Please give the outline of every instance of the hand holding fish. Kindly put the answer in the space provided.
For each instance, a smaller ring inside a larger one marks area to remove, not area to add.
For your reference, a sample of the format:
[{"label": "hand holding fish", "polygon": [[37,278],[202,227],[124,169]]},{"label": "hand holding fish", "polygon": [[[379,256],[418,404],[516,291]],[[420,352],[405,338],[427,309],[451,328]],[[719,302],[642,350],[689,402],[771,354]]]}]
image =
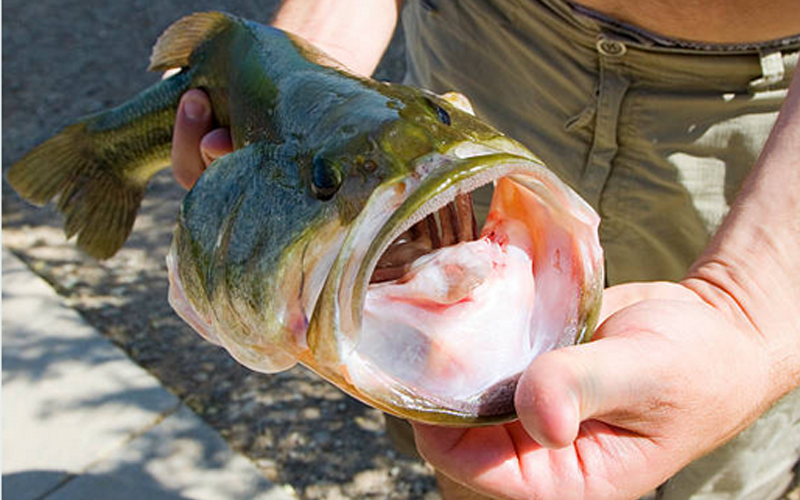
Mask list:
[{"label": "hand holding fish", "polygon": [[[515,399],[520,421],[500,426],[465,430],[415,425],[420,452],[439,470],[457,482],[487,494],[516,499],[634,498],[657,486],[688,463],[732,438],[800,382],[800,327],[795,310],[800,296],[800,236],[796,222],[800,198],[800,171],[797,167],[800,139],[800,77],[795,77],[778,121],[759,160],[722,228],[683,282],[621,285],[605,290],[601,325],[590,343],[547,353],[535,360],[520,380]],[[791,220],[789,224],[763,224]]]},{"label": "hand holding fish", "polygon": [[[316,6],[312,2],[286,1],[271,24],[276,27],[301,36],[357,74],[369,76],[373,73],[389,41],[398,17],[398,9],[403,0],[375,0],[348,4],[339,3],[338,8],[334,9]],[[172,150],[172,167],[177,182],[186,189],[190,188],[209,164],[217,158],[234,150],[228,128],[212,129],[211,103],[201,90],[189,90],[182,99],[176,119]]]},{"label": "hand holding fish", "polygon": [[457,482],[486,494],[518,499],[636,498],[657,486],[690,461],[715,448],[741,430],[764,409],[762,397],[767,386],[766,355],[757,337],[685,285],[657,283],[614,286],[605,292],[604,315],[608,316],[590,343],[547,353],[536,359],[522,377],[515,396],[519,422],[486,428],[452,429],[415,424],[418,448],[424,457],[440,471]]},{"label": "hand holding fish", "polygon": [[186,189],[191,188],[208,165],[217,158],[233,151],[233,147],[229,130],[225,128],[212,129],[211,103],[203,91],[196,89],[187,91],[181,99],[176,117],[171,156],[173,173],[177,182]]}]

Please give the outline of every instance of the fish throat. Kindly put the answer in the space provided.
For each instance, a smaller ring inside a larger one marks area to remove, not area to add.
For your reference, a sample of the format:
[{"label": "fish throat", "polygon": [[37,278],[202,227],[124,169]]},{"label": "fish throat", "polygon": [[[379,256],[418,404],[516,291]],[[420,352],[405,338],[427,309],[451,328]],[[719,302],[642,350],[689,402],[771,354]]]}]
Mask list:
[{"label": "fish throat", "polygon": [[[379,259],[372,274],[366,300],[358,360],[381,368],[382,374],[416,390],[418,394],[441,405],[486,417],[513,414],[513,397],[520,370],[507,370],[508,364],[519,365],[522,358],[517,355],[530,349],[529,334],[535,291],[529,235],[523,232],[512,237],[501,229],[503,223],[495,212],[481,232],[471,193],[461,193],[443,207],[425,217],[395,239]],[[361,375],[360,385],[375,377],[374,370]]]}]

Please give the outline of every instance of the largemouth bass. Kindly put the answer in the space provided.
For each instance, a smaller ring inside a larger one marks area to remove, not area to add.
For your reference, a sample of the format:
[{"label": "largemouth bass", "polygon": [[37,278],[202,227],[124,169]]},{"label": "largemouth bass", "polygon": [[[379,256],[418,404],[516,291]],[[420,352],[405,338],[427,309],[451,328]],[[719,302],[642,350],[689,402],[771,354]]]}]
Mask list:
[{"label": "largemouth bass", "polygon": [[[181,69],[118,107],[80,120],[28,153],[8,171],[8,182],[25,198],[40,205],[57,198],[68,236],[77,235],[77,244],[98,259],[112,256],[127,239],[150,176],[168,166],[173,124],[180,96],[190,88],[203,88],[210,96],[216,123],[230,128],[235,151],[213,162],[183,201],[168,262],[171,305],[198,333],[228,350],[240,363],[264,373],[285,370],[299,362],[359,400],[397,416],[446,425],[481,425],[514,418],[513,395],[518,376],[539,353],[589,340],[597,319],[603,283],[603,260],[597,234],[599,216],[528,150],[472,115],[460,98],[355,76],[296,36],[220,12],[190,14],[167,29],[153,48],[151,70]],[[496,187],[484,227],[476,223],[470,193],[487,183]]]}]

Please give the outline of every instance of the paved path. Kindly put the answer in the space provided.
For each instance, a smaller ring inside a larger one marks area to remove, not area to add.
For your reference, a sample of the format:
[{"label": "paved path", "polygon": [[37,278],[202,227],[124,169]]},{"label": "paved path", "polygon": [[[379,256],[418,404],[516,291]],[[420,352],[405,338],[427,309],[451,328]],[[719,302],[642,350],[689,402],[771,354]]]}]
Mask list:
[{"label": "paved path", "polygon": [[18,258],[4,249],[2,255],[2,495],[9,500],[74,500],[81,499],[218,500],[294,500],[293,491],[268,482],[248,459],[232,451],[224,440],[151,376],[88,324],[56,294],[48,284],[30,271]]}]

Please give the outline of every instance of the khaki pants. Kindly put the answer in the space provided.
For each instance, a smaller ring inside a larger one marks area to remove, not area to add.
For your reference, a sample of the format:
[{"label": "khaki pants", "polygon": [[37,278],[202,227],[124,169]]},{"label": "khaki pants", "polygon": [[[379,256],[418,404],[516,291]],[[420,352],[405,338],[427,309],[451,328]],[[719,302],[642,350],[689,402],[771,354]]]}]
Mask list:
[{"label": "khaki pants", "polygon": [[[454,90],[469,96],[477,115],[526,145],[601,214],[600,236],[605,250],[608,286],[631,281],[679,280],[705,246],[723,218],[769,134],[798,59],[800,37],[753,45],[701,45],[666,39],[559,0],[430,0],[407,2],[403,17],[409,56],[407,81],[439,93]],[[779,497],[793,477],[791,471],[800,453],[800,390],[795,390],[731,443],[686,468],[659,490],[663,499],[742,499],[767,500]],[[390,435],[404,434],[396,420],[389,420]]]}]

